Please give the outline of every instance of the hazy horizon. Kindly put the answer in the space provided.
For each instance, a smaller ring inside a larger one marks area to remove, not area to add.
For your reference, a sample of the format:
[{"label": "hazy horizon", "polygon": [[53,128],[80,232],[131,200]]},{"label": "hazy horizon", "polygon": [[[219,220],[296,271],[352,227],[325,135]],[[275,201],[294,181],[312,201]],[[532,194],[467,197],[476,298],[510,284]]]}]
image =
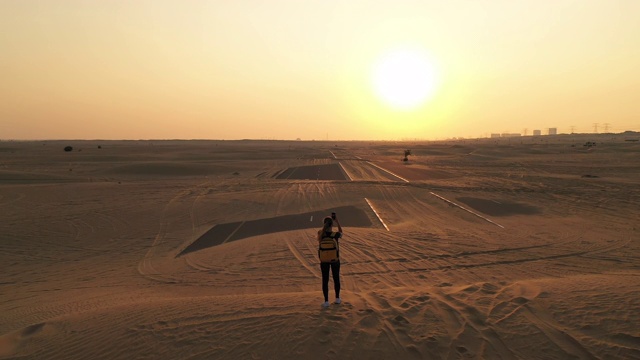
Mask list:
[{"label": "hazy horizon", "polygon": [[444,3],[435,1],[364,2],[276,1],[268,3],[245,2],[195,1],[185,3],[165,1],[109,2],[62,1],[48,2],[6,0],[0,3],[0,47],[4,51],[0,61],[0,138],[7,140],[128,139],[301,140],[377,140],[479,138],[495,133],[522,133],[557,128],[559,133],[616,133],[640,130],[640,42],[640,2],[599,0],[546,2],[497,0],[478,3],[459,0]]},{"label": "hazy horizon", "polygon": [[[114,142],[123,141],[165,141],[169,142],[174,141],[227,141],[231,142],[248,141],[301,142],[403,142],[430,142],[447,141],[496,139],[489,134],[488,136],[472,137],[461,137],[435,138],[431,139],[423,138],[415,138],[379,139],[326,139],[320,138],[316,139],[310,138],[283,139],[273,138],[228,138],[230,139],[214,138],[44,138],[22,139],[0,138],[0,142],[34,142],[41,141],[48,142],[71,141],[83,141],[81,142],[100,141]],[[580,136],[580,137],[592,135],[596,136],[617,135],[622,135],[626,132],[640,133],[640,131],[630,130],[616,132],[582,133],[577,132],[573,133],[560,133],[550,135],[546,133],[539,135],[533,135],[530,133],[527,135],[520,134],[515,136],[500,136],[499,139],[511,139],[542,138],[558,136]]]}]

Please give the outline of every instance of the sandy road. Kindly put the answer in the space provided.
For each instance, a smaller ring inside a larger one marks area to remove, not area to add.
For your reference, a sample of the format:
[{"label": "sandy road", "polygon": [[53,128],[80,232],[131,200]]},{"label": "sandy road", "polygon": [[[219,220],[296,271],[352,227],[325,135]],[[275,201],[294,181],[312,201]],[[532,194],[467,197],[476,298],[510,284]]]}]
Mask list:
[{"label": "sandy road", "polygon": [[[354,160],[347,165],[350,171],[360,176],[360,180],[343,182],[312,181],[301,183],[297,181],[281,182],[271,197],[271,206],[264,207],[274,217],[296,208],[301,212],[320,207],[327,208],[346,203],[357,203],[364,208],[371,207],[371,219],[379,217],[384,224],[379,229],[388,228],[390,235],[382,237],[378,230],[367,231],[355,229],[344,244],[345,255],[353,252],[352,266],[345,274],[378,278],[367,280],[376,283],[386,283],[389,287],[406,286],[406,277],[401,281],[394,280],[394,275],[411,274],[412,281],[420,281],[412,275],[445,271],[452,269],[468,270],[486,267],[508,266],[517,267],[527,264],[527,272],[534,268],[542,274],[549,275],[549,271],[539,264],[589,256],[604,259],[608,258],[606,253],[624,248],[629,239],[607,243],[585,241],[582,232],[533,240],[527,237],[532,233],[527,229],[512,231],[508,234],[486,228],[491,222],[483,222],[435,197],[425,187],[415,187],[400,180],[390,181],[387,173],[360,160]],[[303,267],[313,266],[315,259],[315,250],[308,240],[302,243],[289,242],[289,246],[298,260],[304,257]],[[193,210],[195,205],[187,206],[189,202],[203,202],[202,189],[177,195],[186,196],[181,207],[188,207],[193,235],[194,218],[205,218]],[[141,264],[140,272],[149,275],[160,273],[153,266],[153,261],[162,261],[163,255],[154,256],[158,248],[157,240]],[[159,268],[169,269],[170,273],[156,279],[162,281],[177,281],[172,273],[178,269],[166,268],[165,264]],[[463,246],[464,251],[451,252],[446,249],[448,242],[453,240],[457,244],[456,250]],[[468,222],[470,227],[463,230],[454,225],[461,220]],[[485,244],[478,243],[475,239],[484,239],[488,235],[496,241]],[[464,276],[459,280],[472,282],[480,279]],[[197,257],[188,259],[188,264],[198,264]],[[250,213],[246,209],[244,217],[264,216]],[[386,239],[383,246],[377,243],[375,237]],[[310,230],[300,234],[312,233],[315,227],[309,223]],[[376,249],[381,250],[363,252],[359,249]],[[501,239],[517,239],[511,240],[501,245]],[[184,274],[179,276],[183,279],[193,276]],[[370,264],[382,263],[381,268]],[[362,178],[366,174],[372,174],[370,178]],[[162,227],[158,235],[162,237],[163,231]],[[417,254],[408,257],[406,253]]]},{"label": "sandy road", "polygon": [[[631,234],[625,235],[606,243],[585,241],[585,232],[580,229],[546,239],[534,240],[538,243],[531,245],[530,230],[518,229],[504,232],[502,224],[457,204],[453,201],[425,189],[394,185],[388,178],[389,172],[381,172],[379,167],[371,168],[366,161],[348,161],[349,172],[358,174],[357,179],[363,182],[386,180],[364,192],[368,202],[376,208],[376,214],[394,234],[406,241],[407,234],[402,231],[404,223],[412,226],[411,234],[419,234],[422,228],[428,234],[433,234],[434,228],[440,228],[439,232],[460,233],[460,237],[475,238],[474,232],[478,233],[477,237],[484,237],[487,232],[492,233],[492,237],[499,239],[516,238],[517,242],[509,241],[510,246],[500,246],[496,249],[494,244],[474,244],[469,242],[469,248],[478,247],[475,251],[465,251],[460,254],[445,254],[427,257],[416,257],[420,261],[427,259],[435,261],[428,266],[415,266],[411,269],[435,271],[457,268],[469,269],[482,266],[494,267],[504,265],[518,266],[527,263],[531,264],[562,261],[574,259],[576,264],[580,264],[583,257],[600,256],[606,258],[606,253],[617,251],[627,246]],[[460,217],[467,220],[477,230],[464,233],[450,226],[450,217]],[[360,254],[363,263],[380,260],[380,254],[365,254]],[[478,223],[459,211],[464,211],[482,220]],[[548,268],[534,266],[543,274],[549,275]],[[496,225],[496,231],[487,229],[483,223]],[[368,248],[377,246],[366,242],[359,245]],[[396,253],[406,253],[406,249],[400,248]],[[420,251],[431,251],[435,249],[421,249]],[[396,177],[398,183],[405,182]],[[386,245],[394,242],[387,240]],[[583,270],[580,265],[576,270]],[[394,261],[392,257],[386,260]],[[391,251],[386,247],[385,252]],[[404,272],[411,271],[399,269]]]}]

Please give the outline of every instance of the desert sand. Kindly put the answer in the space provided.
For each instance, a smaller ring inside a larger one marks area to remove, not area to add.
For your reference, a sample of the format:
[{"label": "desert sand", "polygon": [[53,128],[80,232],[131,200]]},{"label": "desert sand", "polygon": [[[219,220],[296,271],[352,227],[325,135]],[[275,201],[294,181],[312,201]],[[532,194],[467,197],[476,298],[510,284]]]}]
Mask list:
[{"label": "desert sand", "polygon": [[[640,359],[640,145],[637,134],[576,135],[425,142],[229,141],[0,141],[0,359],[602,359]],[[323,309],[315,234],[330,211],[336,211],[345,231],[341,244],[342,304]],[[413,150],[408,162],[401,161],[404,149]]]}]

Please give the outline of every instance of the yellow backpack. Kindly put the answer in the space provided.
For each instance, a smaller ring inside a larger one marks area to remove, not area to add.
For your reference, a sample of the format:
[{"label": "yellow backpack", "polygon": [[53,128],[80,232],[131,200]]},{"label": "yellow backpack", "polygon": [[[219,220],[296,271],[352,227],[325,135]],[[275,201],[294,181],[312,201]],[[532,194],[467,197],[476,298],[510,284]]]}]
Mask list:
[{"label": "yellow backpack", "polygon": [[339,253],[338,240],[342,235],[338,232],[326,232],[320,240],[318,253],[320,261],[324,263],[336,262],[339,261]]}]

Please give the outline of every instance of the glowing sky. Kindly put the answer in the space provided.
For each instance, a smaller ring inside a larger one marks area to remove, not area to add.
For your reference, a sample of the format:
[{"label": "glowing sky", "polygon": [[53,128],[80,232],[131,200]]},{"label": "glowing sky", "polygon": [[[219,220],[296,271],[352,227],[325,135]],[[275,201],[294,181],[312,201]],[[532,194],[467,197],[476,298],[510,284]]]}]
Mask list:
[{"label": "glowing sky", "polygon": [[[640,0],[524,1],[511,0],[395,1],[280,1],[177,1],[1,0],[0,5],[0,139],[244,139],[382,139],[480,137],[492,132],[520,132],[557,127],[559,132],[593,132],[595,122],[601,131],[640,130]],[[393,109],[376,97],[372,76],[374,63],[396,48],[415,48],[429,55],[440,81],[431,99],[414,109]]]}]

